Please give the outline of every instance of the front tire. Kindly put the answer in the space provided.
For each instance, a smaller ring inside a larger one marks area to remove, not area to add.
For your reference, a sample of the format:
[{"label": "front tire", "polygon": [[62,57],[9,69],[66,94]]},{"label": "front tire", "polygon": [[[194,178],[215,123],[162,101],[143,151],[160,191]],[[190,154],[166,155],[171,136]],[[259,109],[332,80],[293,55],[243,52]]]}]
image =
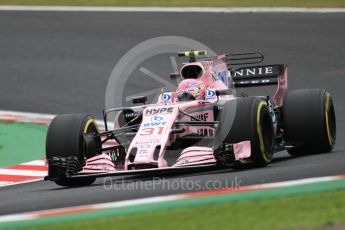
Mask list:
[{"label": "front tire", "polygon": [[80,171],[85,164],[85,160],[96,155],[101,154],[101,139],[97,134],[99,133],[97,125],[92,117],[88,115],[78,114],[67,114],[65,115],[59,115],[54,118],[49,126],[46,141],[46,157],[48,161],[48,177],[60,186],[67,186],[71,187],[80,186],[84,186],[92,184],[95,180],[94,178],[68,178]]},{"label": "front tire", "polygon": [[295,156],[300,155],[322,153],[331,152],[335,144],[336,138],[336,119],[333,101],[331,95],[326,90],[320,89],[301,89],[303,90],[298,90],[287,92],[284,98],[283,109],[283,122],[285,133],[286,142],[295,147],[293,147],[287,150],[289,154]]},{"label": "front tire", "polygon": [[[272,159],[274,150],[274,132],[272,118],[268,108],[266,102],[256,97],[249,97],[245,98],[240,98],[226,102],[220,114],[220,120],[221,127],[218,132],[218,137],[225,143],[236,143],[248,140],[251,142],[251,160],[254,166],[259,167],[263,167],[270,163]],[[232,124],[229,124],[229,118],[234,116]]]}]

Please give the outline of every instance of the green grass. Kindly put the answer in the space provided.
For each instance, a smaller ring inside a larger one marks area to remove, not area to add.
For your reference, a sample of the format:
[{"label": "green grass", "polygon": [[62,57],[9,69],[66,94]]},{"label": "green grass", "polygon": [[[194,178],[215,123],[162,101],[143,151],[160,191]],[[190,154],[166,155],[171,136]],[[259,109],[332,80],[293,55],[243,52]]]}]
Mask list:
[{"label": "green grass", "polygon": [[13,122],[0,122],[0,168],[26,162],[33,160],[36,160],[43,157],[45,152],[45,138],[47,130],[47,126],[43,125],[23,123]]},{"label": "green grass", "polygon": [[171,230],[182,229],[194,229],[199,230],[206,229],[210,230],[229,229],[243,230],[282,229],[288,229],[300,227],[312,227],[332,224],[345,223],[345,189],[331,192],[317,193],[310,195],[304,195],[255,201],[248,201],[236,203],[185,208],[174,209],[163,211],[108,218],[104,218],[53,225],[43,225],[39,227],[24,229],[47,229],[51,230],[78,229],[88,230],[95,229],[112,229],[114,228],[123,230],[130,229],[152,230],[157,229]]},{"label": "green grass", "polygon": [[88,6],[165,6],[172,7],[176,6],[189,7],[195,6],[200,7],[345,7],[345,0],[241,0],[216,0],[212,1],[206,0],[141,0],[130,0],[132,1],[124,0],[0,0],[0,4],[5,5],[45,5]]}]

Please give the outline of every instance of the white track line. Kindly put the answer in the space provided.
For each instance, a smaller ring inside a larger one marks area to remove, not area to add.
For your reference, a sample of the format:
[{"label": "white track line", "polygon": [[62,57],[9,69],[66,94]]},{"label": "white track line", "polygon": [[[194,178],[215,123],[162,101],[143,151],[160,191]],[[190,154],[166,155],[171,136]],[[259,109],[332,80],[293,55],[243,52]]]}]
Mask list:
[{"label": "white track line", "polygon": [[[49,124],[50,122],[56,115],[52,114],[46,114],[34,113],[26,112],[10,111],[0,110],[0,119],[1,121],[1,117],[8,116],[12,117],[14,116],[17,118],[13,118],[17,121],[20,121],[30,123],[40,122],[44,123]],[[102,131],[104,128],[104,121],[102,120],[96,120],[97,125],[99,126]],[[108,126],[110,129],[114,127],[114,123],[112,122],[108,122]],[[0,7],[0,12],[1,10],[1,5]]]},{"label": "white track line", "polygon": [[340,178],[336,176],[324,176],[326,177],[322,177],[308,178],[295,180],[278,182],[269,183],[260,185],[255,185],[259,188],[271,188],[286,187],[299,185],[303,185],[321,182],[325,182],[335,180]]},{"label": "white track line", "polygon": [[222,8],[216,7],[107,7],[77,6],[20,6],[6,5],[4,6],[0,6],[0,11],[45,11],[80,12],[160,12],[183,13],[345,13],[345,8],[306,8],[284,7],[249,7]]},{"label": "white track line", "polygon": [[33,161],[32,161],[20,164],[21,165],[25,165],[40,166],[46,166],[46,164],[45,160],[35,160]]},{"label": "white track line", "polygon": [[36,217],[35,219],[35,216],[28,214],[23,214],[19,215],[13,214],[15,215],[9,215],[1,217],[0,218],[0,223],[3,222],[11,222],[22,221],[26,220],[37,219]]},{"label": "white track line", "polygon": [[[29,118],[34,119],[44,119],[49,120],[53,119],[56,115],[48,114],[44,114],[36,113],[26,112],[10,111],[0,110],[0,115],[17,116]],[[1,10],[1,5],[0,8]]]},{"label": "white track line", "polygon": [[[43,214],[43,216],[48,214],[54,216],[65,212],[68,213],[76,213],[81,211],[79,210],[96,210],[110,208],[118,208],[132,206],[156,203],[176,200],[180,199],[194,197],[187,193],[182,194],[170,195],[145,198],[134,199],[132,200],[118,201],[106,203],[102,203],[89,205],[85,205],[55,209],[13,214],[8,215],[0,216],[0,223],[9,222],[13,222],[41,218]],[[319,177],[288,181],[265,184],[261,184],[248,186],[244,186],[243,189],[255,190],[285,187],[321,182],[333,181],[342,178],[336,175],[337,176],[333,176]]]},{"label": "white track line", "polygon": [[0,169],[0,175],[4,175],[19,176],[26,176],[43,177],[47,175],[47,172],[43,171],[26,170],[8,169]]},{"label": "white track line", "polygon": [[13,186],[16,185],[29,183],[42,181],[44,179],[42,178],[43,179],[38,179],[25,181],[19,182],[1,182],[5,184],[1,185],[0,183],[0,188],[3,187]]},{"label": "white track line", "polygon": [[12,182],[8,182],[0,181],[0,187],[10,185],[12,184]]},{"label": "white track line", "polygon": [[178,195],[170,195],[166,196],[161,196],[149,198],[144,198],[129,200],[98,204],[88,205],[84,205],[71,207],[54,209],[48,210],[39,211],[23,213],[0,216],[0,223],[9,222],[13,222],[27,220],[40,218],[41,215],[44,215],[65,212],[65,211],[74,213],[72,212],[75,210],[83,209],[96,210],[108,208],[118,208],[132,206],[157,203],[175,200],[179,199],[181,197]]}]

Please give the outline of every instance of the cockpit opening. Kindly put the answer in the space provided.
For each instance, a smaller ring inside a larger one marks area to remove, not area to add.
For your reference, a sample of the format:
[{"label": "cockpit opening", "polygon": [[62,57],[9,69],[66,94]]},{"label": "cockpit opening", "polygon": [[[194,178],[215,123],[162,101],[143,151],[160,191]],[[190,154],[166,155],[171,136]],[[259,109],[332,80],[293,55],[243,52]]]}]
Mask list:
[{"label": "cockpit opening", "polygon": [[181,74],[184,79],[196,79],[202,76],[202,68],[198,65],[188,65],[184,67],[183,67],[181,71]]}]

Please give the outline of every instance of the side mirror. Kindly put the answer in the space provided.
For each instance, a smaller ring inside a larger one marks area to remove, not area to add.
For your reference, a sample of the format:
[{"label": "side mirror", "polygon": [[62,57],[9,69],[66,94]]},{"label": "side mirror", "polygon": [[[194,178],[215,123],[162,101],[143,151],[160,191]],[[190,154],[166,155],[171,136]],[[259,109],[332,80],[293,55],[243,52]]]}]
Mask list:
[{"label": "side mirror", "polygon": [[147,96],[139,96],[137,97],[132,97],[131,99],[133,104],[145,104],[147,100]]},{"label": "side mirror", "polygon": [[173,80],[175,80],[181,77],[179,73],[171,73],[170,75],[170,79]]}]

